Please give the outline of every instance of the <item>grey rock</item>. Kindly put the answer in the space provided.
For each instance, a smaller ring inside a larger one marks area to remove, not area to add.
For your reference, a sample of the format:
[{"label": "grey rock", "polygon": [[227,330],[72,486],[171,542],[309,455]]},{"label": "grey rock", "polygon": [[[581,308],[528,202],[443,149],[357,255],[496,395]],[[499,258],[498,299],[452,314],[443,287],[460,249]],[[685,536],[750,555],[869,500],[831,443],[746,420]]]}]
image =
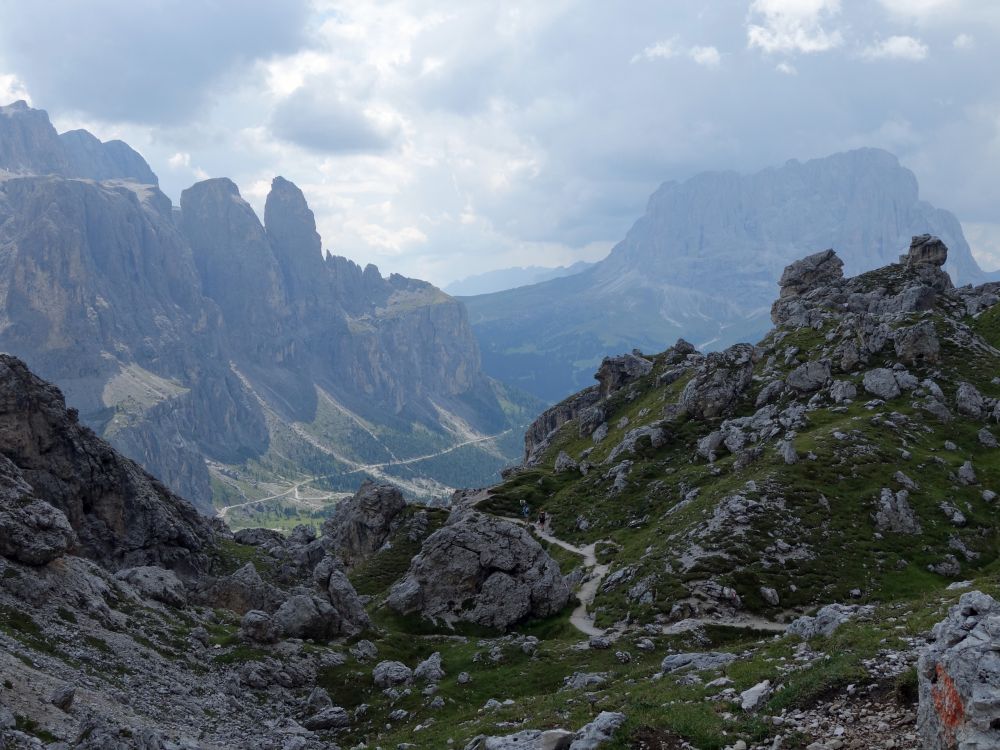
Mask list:
[{"label": "grey rock", "polygon": [[567,471],[577,470],[579,468],[577,462],[572,459],[565,451],[560,451],[554,463],[554,469],[556,473],[563,473]]},{"label": "grey rock", "polygon": [[735,654],[724,652],[695,652],[674,654],[664,657],[661,663],[661,670],[665,673],[671,673],[686,669],[697,671],[720,668],[733,662],[736,658]]},{"label": "grey rock", "polygon": [[928,750],[950,750],[954,748],[977,748],[1000,747],[1000,658],[1000,605],[991,597],[978,591],[962,594],[958,604],[950,609],[947,617],[933,628],[930,643],[921,651],[917,667],[919,699],[917,726],[922,747]]},{"label": "grey rock", "polygon": [[387,603],[394,610],[403,614],[419,613],[426,619],[448,622],[463,621],[503,630],[529,616],[546,617],[561,610],[569,599],[569,589],[557,565],[526,530],[515,524],[468,510],[453,511],[446,525],[426,539],[419,554],[414,558],[406,575],[392,587]]},{"label": "grey rock", "polygon": [[982,395],[976,387],[971,384],[966,382],[962,382],[958,386],[955,399],[956,410],[963,415],[975,419],[982,419],[984,415],[984,400]]},{"label": "grey rock", "polygon": [[350,647],[350,653],[354,656],[356,660],[363,663],[374,660],[378,655],[378,650],[376,645],[370,641],[362,639]]},{"label": "grey rock", "polygon": [[77,545],[77,537],[65,515],[57,509],[45,502],[31,499],[32,488],[24,480],[19,469],[4,457],[0,456],[0,555],[31,565],[43,565],[63,555]]},{"label": "grey rock", "polygon": [[606,398],[614,392],[652,372],[653,363],[646,358],[632,354],[625,354],[613,357],[605,357],[594,377],[599,381],[599,390],[602,398]]},{"label": "grey rock", "polygon": [[928,564],[927,569],[931,572],[944,577],[958,578],[962,573],[961,564],[954,555],[946,554],[944,559],[936,563]]},{"label": "grey rock", "polygon": [[606,683],[608,679],[608,673],[593,673],[575,672],[571,675],[566,677],[563,681],[565,689],[581,690],[597,686]]},{"label": "grey rock", "polygon": [[771,606],[777,606],[780,602],[780,598],[776,589],[769,587],[760,587],[759,590],[762,598]]},{"label": "grey rock", "polygon": [[812,393],[822,388],[831,379],[831,369],[829,360],[807,361],[793,369],[786,378],[787,385],[800,393]]},{"label": "grey rock", "polygon": [[831,248],[808,256],[790,264],[785,268],[778,283],[781,290],[780,294],[781,298],[798,297],[813,289],[843,279],[843,262]]},{"label": "grey rock", "polygon": [[805,616],[795,619],[788,627],[787,632],[807,640],[820,636],[829,636],[845,623],[858,616],[873,611],[870,606],[831,604],[825,606],[818,610],[815,616]]},{"label": "grey rock", "polygon": [[244,616],[241,622],[240,631],[241,637],[249,641],[259,643],[273,643],[278,639],[279,631],[272,617],[266,612],[259,610],[250,610]]},{"label": "grey rock", "polygon": [[313,731],[317,731],[346,728],[351,725],[351,720],[350,716],[346,710],[337,706],[333,706],[323,709],[303,720],[302,724],[305,728]]},{"label": "grey rock", "polygon": [[710,353],[684,388],[679,399],[679,405],[689,414],[697,418],[708,419],[723,416],[730,411],[751,382],[755,352],[753,347],[747,344],[737,344],[721,352]]},{"label": "grey rock", "polygon": [[355,635],[360,631],[357,624],[343,615],[327,598],[311,594],[301,593],[290,596],[273,615],[274,624],[281,636],[287,638],[312,638],[318,640],[324,640],[343,635]]},{"label": "grey rock", "polygon": [[971,461],[965,461],[962,466],[958,469],[957,474],[958,479],[962,484],[967,485],[976,484],[978,480],[976,473]]},{"label": "grey rock", "polygon": [[143,596],[175,607],[183,607],[187,602],[187,598],[184,585],[173,572],[159,567],[151,566],[142,566],[122,570],[115,574],[115,578],[128,584]]},{"label": "grey rock", "polygon": [[772,692],[771,687],[771,681],[765,680],[740,693],[741,708],[745,711],[755,711],[765,702]]},{"label": "grey rock", "polygon": [[457,677],[457,683],[462,685],[467,684],[472,681],[471,675],[467,672],[464,671],[459,673]]},{"label": "grey rock", "polygon": [[382,661],[377,664],[373,670],[372,677],[374,684],[379,687],[384,688],[407,684],[411,682],[413,678],[413,673],[411,669],[401,662],[395,661]]},{"label": "grey rock", "polygon": [[333,706],[332,700],[326,690],[321,687],[314,687],[311,691],[305,702],[305,707],[311,709],[314,713]]},{"label": "grey rock", "polygon": [[442,666],[442,660],[439,652],[434,652],[430,657],[418,664],[413,673],[414,678],[426,682],[435,683],[443,679],[446,674]]},{"label": "grey rock", "polygon": [[666,442],[666,433],[661,424],[652,424],[633,429],[626,433],[622,440],[611,452],[605,460],[606,464],[612,464],[619,460],[622,456],[631,455],[642,447],[657,449],[663,446]]},{"label": "grey rock", "polygon": [[927,234],[913,236],[906,258],[907,265],[914,266],[924,264],[939,267],[944,265],[948,256],[948,249],[938,237]]},{"label": "grey rock", "polygon": [[68,712],[75,698],[76,690],[74,686],[68,684],[64,684],[54,689],[49,698],[49,702],[64,712]]},{"label": "grey rock", "polygon": [[982,446],[988,448],[995,448],[1000,447],[1000,443],[998,443],[997,439],[988,428],[983,427],[977,434],[977,439]]},{"label": "grey rock", "polygon": [[922,531],[920,523],[908,501],[909,495],[908,490],[901,490],[895,493],[889,488],[883,488],[879,497],[875,514],[875,525],[878,530],[904,534],[918,534]]},{"label": "grey rock", "polygon": [[869,393],[879,398],[886,400],[890,400],[896,398],[900,395],[901,391],[892,370],[885,368],[876,368],[865,373],[863,379],[863,387]]},{"label": "grey rock", "polygon": [[831,384],[830,391],[831,398],[836,404],[841,404],[848,401],[853,401],[857,395],[857,390],[854,384],[849,381],[843,380],[836,380]]},{"label": "grey rock", "polygon": [[623,713],[602,711],[593,721],[578,730],[569,746],[569,750],[596,750],[612,740],[615,734],[625,721],[626,717]]},{"label": "grey rock", "polygon": [[330,551],[341,558],[349,568],[365,560],[382,548],[398,524],[406,504],[404,497],[397,487],[387,484],[375,484],[366,480],[352,498],[337,504],[335,514],[323,523],[323,544]]},{"label": "grey rock", "polygon": [[778,451],[786,465],[792,465],[798,462],[798,455],[791,440],[780,441],[778,447]]},{"label": "grey rock", "polygon": [[896,330],[894,338],[894,346],[897,357],[903,362],[911,365],[936,363],[940,355],[940,344],[932,322],[923,321],[915,325],[901,328]]}]

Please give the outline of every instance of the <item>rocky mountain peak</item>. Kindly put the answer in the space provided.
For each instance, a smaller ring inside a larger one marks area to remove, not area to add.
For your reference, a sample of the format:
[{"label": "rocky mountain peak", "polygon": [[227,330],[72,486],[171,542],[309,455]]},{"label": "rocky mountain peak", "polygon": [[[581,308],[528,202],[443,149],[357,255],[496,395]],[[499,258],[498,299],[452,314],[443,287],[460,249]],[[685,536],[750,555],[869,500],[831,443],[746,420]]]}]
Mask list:
[{"label": "rocky mountain peak", "polygon": [[91,179],[99,181],[119,180],[157,186],[158,180],[144,159],[123,141],[102,142],[86,130],[75,130],[59,135],[51,123],[45,110],[31,108],[22,99],[9,105],[0,107],[0,169],[17,174],[58,175],[65,177]]},{"label": "rocky mountain peak", "polygon": [[293,183],[279,176],[274,178],[271,189],[266,199],[264,224],[275,255],[281,268],[289,297],[298,307],[300,316],[305,313],[306,308],[322,304],[330,304],[320,236],[316,230],[315,218],[301,190]]}]

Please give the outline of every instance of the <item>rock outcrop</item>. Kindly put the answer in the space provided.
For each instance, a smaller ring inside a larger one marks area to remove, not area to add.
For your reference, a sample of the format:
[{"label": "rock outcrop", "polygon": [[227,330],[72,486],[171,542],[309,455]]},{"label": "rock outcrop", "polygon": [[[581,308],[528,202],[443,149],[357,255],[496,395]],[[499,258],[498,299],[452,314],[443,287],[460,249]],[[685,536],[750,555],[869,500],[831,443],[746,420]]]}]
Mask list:
[{"label": "rock outcrop", "polygon": [[0,452],[5,460],[0,462],[5,488],[0,520],[11,532],[2,544],[11,557],[39,565],[70,549],[112,569],[150,565],[172,568],[189,575],[207,569],[206,554],[213,543],[214,531],[188,502],[176,496],[131,461],[119,455],[78,421],[76,411],[67,409],[60,390],[31,373],[23,362],[9,355],[0,355]]},{"label": "rock outcrop", "polygon": [[353,497],[338,504],[334,515],[323,524],[323,545],[333,554],[339,556],[346,566],[351,567],[363,561],[382,548],[392,534],[406,505],[405,499],[399,489],[393,485],[365,482]]},{"label": "rock outcrop", "polygon": [[929,644],[921,653],[918,665],[919,695],[918,726],[922,749],[933,750],[973,749],[1000,747],[1000,605],[991,597],[979,591],[962,594],[958,604],[950,609],[948,616],[934,627]]},{"label": "rock outcrop", "polygon": [[471,511],[455,511],[446,525],[427,538],[404,578],[393,586],[387,604],[400,614],[417,614],[426,619],[449,624],[467,622],[497,630],[504,630],[528,617],[545,617],[560,611],[568,602],[569,590],[556,563],[541,547],[526,530],[515,524]]}]

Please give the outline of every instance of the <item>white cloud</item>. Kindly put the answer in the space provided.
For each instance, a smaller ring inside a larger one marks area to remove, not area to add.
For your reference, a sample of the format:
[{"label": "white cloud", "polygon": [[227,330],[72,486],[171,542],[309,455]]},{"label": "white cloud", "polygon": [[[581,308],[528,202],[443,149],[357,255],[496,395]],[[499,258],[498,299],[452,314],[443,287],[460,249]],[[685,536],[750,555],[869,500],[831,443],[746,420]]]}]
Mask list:
[{"label": "white cloud", "polygon": [[721,62],[721,56],[717,48],[713,46],[694,46],[689,51],[689,55],[693,61],[700,65],[711,68],[718,67]]},{"label": "white cloud", "polygon": [[169,166],[173,169],[189,168],[191,157],[189,153],[185,152],[177,152],[168,159]]},{"label": "white cloud", "polygon": [[747,24],[748,47],[757,48],[766,53],[814,53],[826,51],[840,46],[844,42],[840,30],[827,31],[824,24],[838,15],[841,9],[840,0],[754,0],[750,7],[750,19],[755,22]]},{"label": "white cloud", "polygon": [[17,77],[11,74],[0,74],[0,106],[8,104],[18,100],[25,100],[29,105],[32,104],[31,98],[23,84]]},{"label": "white cloud", "polygon": [[634,64],[643,61],[651,62],[685,56],[689,58],[697,64],[705,67],[712,68],[718,67],[721,62],[721,55],[717,47],[697,45],[687,48],[679,44],[677,36],[669,39],[658,41],[648,46],[638,53],[632,56],[630,62]]},{"label": "white cloud", "polygon": [[680,55],[680,50],[678,46],[676,36],[674,38],[656,42],[648,46],[631,58],[631,63],[636,63],[643,60],[652,61],[672,58]]},{"label": "white cloud", "polygon": [[928,46],[920,40],[910,36],[900,35],[894,35],[869,46],[862,50],[861,56],[867,59],[887,59],[913,61],[920,61],[927,58],[929,51]]},{"label": "white cloud", "polygon": [[798,71],[793,65],[784,61],[776,65],[776,70],[781,73],[792,76],[797,75]]},{"label": "white cloud", "polygon": [[954,48],[961,50],[970,50],[975,48],[975,38],[971,35],[967,33],[959,33],[954,39],[952,43]]}]

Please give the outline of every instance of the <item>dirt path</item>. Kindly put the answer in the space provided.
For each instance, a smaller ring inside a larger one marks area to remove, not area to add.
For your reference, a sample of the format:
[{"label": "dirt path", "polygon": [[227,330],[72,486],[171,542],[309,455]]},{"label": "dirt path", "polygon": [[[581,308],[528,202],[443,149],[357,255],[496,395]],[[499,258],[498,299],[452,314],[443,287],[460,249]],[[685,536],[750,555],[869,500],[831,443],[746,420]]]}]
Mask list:
[{"label": "dirt path", "polygon": [[604,635],[606,630],[594,626],[594,618],[587,609],[592,605],[601,583],[609,571],[609,564],[598,564],[596,556],[597,541],[584,547],[578,547],[556,537],[544,529],[519,519],[508,519],[527,527],[533,534],[546,541],[581,557],[587,576],[577,593],[580,603],[571,614],[570,623],[587,636]]}]

